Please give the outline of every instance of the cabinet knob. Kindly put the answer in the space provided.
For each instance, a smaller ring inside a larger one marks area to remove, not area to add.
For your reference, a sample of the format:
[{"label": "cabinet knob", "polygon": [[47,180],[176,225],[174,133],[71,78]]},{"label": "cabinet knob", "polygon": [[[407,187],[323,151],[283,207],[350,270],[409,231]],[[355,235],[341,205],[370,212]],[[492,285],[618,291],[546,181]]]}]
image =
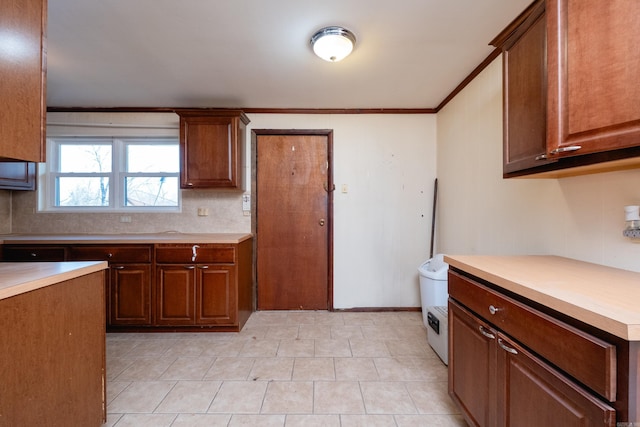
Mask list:
[{"label": "cabinet knob", "polygon": [[107,256],[107,258],[112,258],[113,256],[113,254],[112,253],[108,253]]},{"label": "cabinet knob", "polygon": [[495,315],[500,309],[492,305],[491,304],[488,308],[490,314]]},{"label": "cabinet knob", "polygon": [[37,257],[37,254],[35,253],[30,253],[30,256],[33,257]]},{"label": "cabinet knob", "polygon": [[320,219],[319,221],[319,225],[322,226],[326,225],[325,224],[325,219]]}]

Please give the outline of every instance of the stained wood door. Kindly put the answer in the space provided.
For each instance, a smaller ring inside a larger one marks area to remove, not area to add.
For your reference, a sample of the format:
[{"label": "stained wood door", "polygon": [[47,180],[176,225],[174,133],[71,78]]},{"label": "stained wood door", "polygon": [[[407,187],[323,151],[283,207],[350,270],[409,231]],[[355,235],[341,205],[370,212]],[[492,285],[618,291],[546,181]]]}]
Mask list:
[{"label": "stained wood door", "polygon": [[331,308],[330,275],[330,265],[329,261],[331,225],[330,210],[332,181],[330,173],[331,131],[281,131],[254,131],[256,151],[256,210],[257,252],[256,257],[258,310],[323,309]]}]

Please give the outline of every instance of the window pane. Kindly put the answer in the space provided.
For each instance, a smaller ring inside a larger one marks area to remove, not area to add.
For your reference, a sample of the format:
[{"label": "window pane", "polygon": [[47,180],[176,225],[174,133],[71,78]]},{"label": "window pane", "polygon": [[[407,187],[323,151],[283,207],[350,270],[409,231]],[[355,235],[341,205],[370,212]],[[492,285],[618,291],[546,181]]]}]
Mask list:
[{"label": "window pane", "polygon": [[179,151],[178,144],[127,144],[127,172],[141,173],[160,172],[179,172]]},{"label": "window pane", "polygon": [[178,206],[178,177],[125,177],[125,190],[126,194],[124,206]]},{"label": "window pane", "polygon": [[109,206],[109,177],[58,177],[57,182],[58,192],[56,196],[56,206]]},{"label": "window pane", "polygon": [[60,150],[60,167],[59,172],[70,172],[85,173],[90,172],[101,173],[109,173],[112,169],[112,147],[108,144],[60,144],[59,148]]}]

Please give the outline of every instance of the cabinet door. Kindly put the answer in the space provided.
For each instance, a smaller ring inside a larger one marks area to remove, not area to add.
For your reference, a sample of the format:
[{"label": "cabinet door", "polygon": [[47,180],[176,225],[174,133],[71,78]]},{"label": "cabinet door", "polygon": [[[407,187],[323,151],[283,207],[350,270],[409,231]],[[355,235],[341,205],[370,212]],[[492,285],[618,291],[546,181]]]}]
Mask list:
[{"label": "cabinet door", "polygon": [[548,51],[548,150],[558,152],[558,156],[575,155],[605,151],[640,145],[640,86],[637,81],[640,74],[640,57],[637,53],[640,40],[640,26],[638,20],[640,13],[640,2],[636,0],[547,0]]},{"label": "cabinet door", "polygon": [[[3,33],[3,38],[9,37],[19,43],[19,48],[4,50],[0,57],[0,97],[3,101],[0,105],[0,158],[37,162],[44,161],[44,145],[46,105],[45,101],[46,67],[45,37],[46,33],[47,7],[47,0],[0,1],[0,27]],[[4,45],[10,40],[3,40]]]},{"label": "cabinet door", "polygon": [[584,427],[607,426],[616,426],[616,417],[615,410],[569,380],[563,375],[531,354],[502,334],[498,333],[496,342],[498,346],[497,373],[498,390],[497,407],[499,408],[497,426],[537,427],[542,426],[556,427],[577,426]]},{"label": "cabinet door", "polygon": [[148,264],[122,264],[120,265],[112,265],[110,271],[110,311],[109,324],[114,325],[151,325],[151,294],[150,290],[151,284],[151,266]]},{"label": "cabinet door", "polygon": [[35,163],[17,162],[0,162],[0,189],[15,190],[35,190],[36,177],[35,176]]},{"label": "cabinet door", "polygon": [[203,324],[234,325],[237,320],[237,310],[235,272],[234,266],[206,265],[198,265],[196,271],[197,275],[196,286],[196,324]]},{"label": "cabinet door", "polygon": [[485,323],[454,302],[449,302],[449,394],[461,409],[468,423],[473,426],[494,426],[495,414],[495,378],[496,348],[495,344],[496,332]]},{"label": "cabinet door", "polygon": [[243,183],[242,176],[244,137],[245,124],[242,119],[247,119],[242,112],[207,114],[201,113],[191,114],[179,112],[180,122],[181,188],[215,188],[242,189]]},{"label": "cabinet door", "polygon": [[550,161],[547,156],[546,133],[546,27],[544,12],[544,2],[541,2],[513,36],[503,45],[504,131],[504,174],[540,166]]},{"label": "cabinet door", "polygon": [[161,325],[193,325],[195,318],[194,314],[195,294],[195,265],[163,265],[156,268],[156,324]]}]

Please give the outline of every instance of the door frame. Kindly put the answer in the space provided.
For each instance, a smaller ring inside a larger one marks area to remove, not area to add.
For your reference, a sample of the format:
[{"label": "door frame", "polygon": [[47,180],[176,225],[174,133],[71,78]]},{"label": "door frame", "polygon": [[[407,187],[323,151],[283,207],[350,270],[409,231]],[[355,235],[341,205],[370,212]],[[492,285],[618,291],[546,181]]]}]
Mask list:
[{"label": "door frame", "polygon": [[257,242],[260,237],[257,228],[257,205],[259,202],[259,196],[257,192],[257,137],[263,135],[278,135],[289,136],[302,135],[327,136],[327,178],[328,182],[327,201],[327,262],[327,303],[328,311],[334,311],[333,271],[333,195],[335,188],[333,177],[333,129],[252,129],[251,140],[251,192],[252,196],[251,211],[251,231],[254,237],[253,242],[253,277],[254,287],[253,291],[254,311],[257,310],[257,295],[259,283],[257,283]]}]

